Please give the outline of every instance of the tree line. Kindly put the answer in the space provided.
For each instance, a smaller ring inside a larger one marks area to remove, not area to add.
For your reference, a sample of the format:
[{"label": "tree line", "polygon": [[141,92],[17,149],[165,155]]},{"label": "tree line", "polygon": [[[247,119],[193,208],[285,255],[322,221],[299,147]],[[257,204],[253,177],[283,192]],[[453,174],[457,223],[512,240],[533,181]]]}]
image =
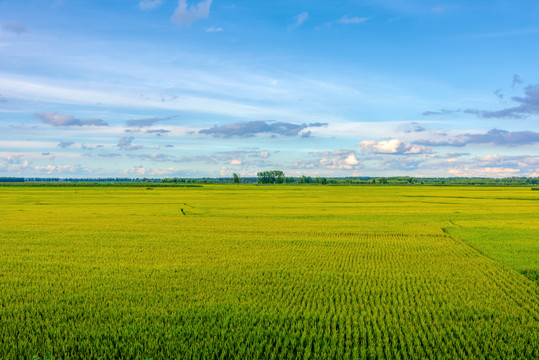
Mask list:
[{"label": "tree line", "polygon": [[235,172],[232,177],[209,178],[182,178],[178,177],[166,178],[55,178],[0,177],[0,183],[5,185],[22,183],[29,184],[61,184],[65,185],[74,184],[98,184],[102,185],[113,184],[135,185],[140,184],[161,184],[165,185],[210,184],[303,184],[326,185],[438,185],[442,186],[461,185],[520,186],[539,185],[539,177],[482,178],[478,177],[430,177],[426,178],[405,176],[381,177],[313,177],[305,175],[296,177],[292,176],[286,176],[282,170],[268,170],[259,172],[256,177],[241,177]]}]

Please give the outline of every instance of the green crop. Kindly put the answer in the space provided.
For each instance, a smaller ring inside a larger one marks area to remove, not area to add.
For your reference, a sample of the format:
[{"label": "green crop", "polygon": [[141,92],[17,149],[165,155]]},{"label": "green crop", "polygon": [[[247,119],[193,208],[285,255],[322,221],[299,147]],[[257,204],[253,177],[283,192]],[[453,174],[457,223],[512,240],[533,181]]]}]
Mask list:
[{"label": "green crop", "polygon": [[276,186],[237,186],[211,185],[197,188],[91,187],[0,187],[0,358],[5,359],[187,359],[191,358],[346,359],[474,358],[503,359],[539,359],[539,287],[532,279],[539,269],[539,193],[523,188]]}]

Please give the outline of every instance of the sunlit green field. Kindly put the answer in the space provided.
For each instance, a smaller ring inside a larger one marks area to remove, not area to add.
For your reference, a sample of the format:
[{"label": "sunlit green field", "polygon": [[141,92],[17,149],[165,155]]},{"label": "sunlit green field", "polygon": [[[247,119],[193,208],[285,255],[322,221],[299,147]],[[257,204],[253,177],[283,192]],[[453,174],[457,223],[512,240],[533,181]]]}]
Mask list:
[{"label": "sunlit green field", "polygon": [[270,358],[274,359],[421,358],[539,359],[539,192],[525,188],[371,187],[214,185],[200,188],[36,187],[0,187],[0,359],[62,358],[111,359]]}]

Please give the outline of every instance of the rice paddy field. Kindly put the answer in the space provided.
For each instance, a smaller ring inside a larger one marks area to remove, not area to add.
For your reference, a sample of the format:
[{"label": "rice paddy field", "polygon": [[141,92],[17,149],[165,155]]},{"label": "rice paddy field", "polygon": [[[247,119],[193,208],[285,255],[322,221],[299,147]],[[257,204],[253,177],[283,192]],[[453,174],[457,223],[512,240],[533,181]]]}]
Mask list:
[{"label": "rice paddy field", "polygon": [[197,188],[155,187],[0,187],[0,359],[9,359],[355,359],[539,359],[539,192],[529,188],[385,186],[290,186],[210,185]]}]

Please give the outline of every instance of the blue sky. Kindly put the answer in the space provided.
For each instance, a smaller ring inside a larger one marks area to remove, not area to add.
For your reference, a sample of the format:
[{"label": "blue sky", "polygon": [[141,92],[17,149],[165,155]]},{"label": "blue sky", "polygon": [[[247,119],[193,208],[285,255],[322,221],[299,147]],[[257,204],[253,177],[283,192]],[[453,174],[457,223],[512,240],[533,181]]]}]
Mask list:
[{"label": "blue sky", "polygon": [[281,169],[288,175],[335,176],[539,176],[539,2],[533,0],[447,1],[409,0],[321,1],[121,0],[0,0],[0,176],[55,177],[180,177],[254,176],[258,170]]}]

